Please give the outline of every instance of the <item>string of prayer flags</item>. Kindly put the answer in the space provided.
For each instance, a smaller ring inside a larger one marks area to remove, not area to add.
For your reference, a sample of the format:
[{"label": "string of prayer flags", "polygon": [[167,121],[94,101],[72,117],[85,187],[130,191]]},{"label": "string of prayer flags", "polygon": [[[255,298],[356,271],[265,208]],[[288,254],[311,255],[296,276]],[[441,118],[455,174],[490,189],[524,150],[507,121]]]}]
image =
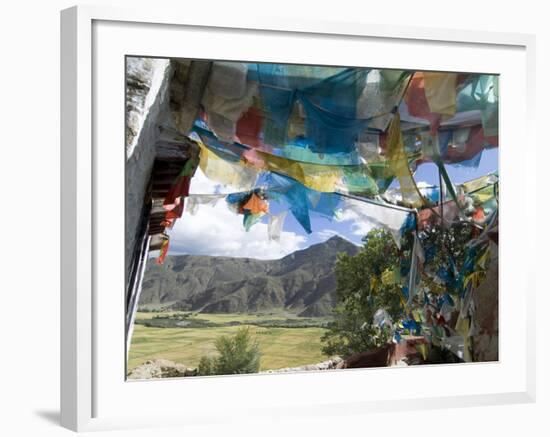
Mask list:
[{"label": "string of prayer flags", "polygon": [[392,117],[391,113],[401,100],[411,74],[410,72],[397,70],[376,70],[363,68],[308,67],[304,66],[272,64],[251,64],[249,71],[249,78],[257,79],[259,84],[261,104],[263,108],[263,143],[277,148],[301,134],[299,127],[304,125],[300,122],[291,123],[296,117],[296,108],[302,108],[305,118],[305,130],[303,134],[308,138],[308,146],[311,151],[325,154],[348,153],[354,149],[359,134],[367,128],[385,130]]},{"label": "string of prayer flags", "polygon": [[402,202],[407,205],[414,207],[420,207],[424,202],[412,175],[404,148],[403,140],[400,127],[400,115],[396,113],[389,127],[387,137],[389,163],[392,170],[399,181],[400,188],[402,196]]},{"label": "string of prayer flags", "polygon": [[205,176],[212,180],[231,187],[236,191],[247,191],[253,188],[258,175],[258,170],[251,166],[244,165],[238,161],[234,162],[222,158],[208,148],[203,143],[199,143],[200,149],[200,167]]},{"label": "string of prayer flags", "polygon": [[263,152],[253,149],[248,149],[243,155],[246,161],[250,166],[261,170],[274,172],[288,176],[303,184],[305,186],[311,189],[322,192],[360,192],[366,195],[372,196],[378,193],[378,187],[375,181],[369,173],[369,168],[363,165],[351,166],[323,165],[296,161]]},{"label": "string of prayer flags", "polygon": [[[371,196],[379,194],[378,181],[371,176],[371,166],[362,164],[354,165],[329,165],[298,161],[234,143],[228,144],[219,142],[206,130],[196,127],[196,131],[200,137],[201,157],[200,166],[206,176],[225,185],[231,185],[241,192],[251,188],[257,176],[260,171],[271,171],[291,177],[311,189],[323,192],[333,192],[356,193]],[[372,166],[372,172],[376,174],[377,168],[385,164],[377,163]]]},{"label": "string of prayer flags", "polygon": [[369,223],[374,227],[378,226],[388,230],[392,235],[397,246],[401,247],[401,240],[402,230],[411,212],[404,209],[391,207],[348,197],[342,197],[342,205],[340,208],[340,217],[345,217],[358,223]]},{"label": "string of prayer flags", "polygon": [[196,214],[200,205],[215,206],[219,200],[225,196],[225,194],[191,194],[186,198],[186,202],[185,211],[192,215]]}]

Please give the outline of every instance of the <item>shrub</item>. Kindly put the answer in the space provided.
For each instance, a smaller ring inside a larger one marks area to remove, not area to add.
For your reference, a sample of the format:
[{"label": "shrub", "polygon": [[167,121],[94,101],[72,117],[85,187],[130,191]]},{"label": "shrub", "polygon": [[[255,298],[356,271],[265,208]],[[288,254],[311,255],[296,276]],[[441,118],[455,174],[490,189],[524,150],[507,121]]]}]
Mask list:
[{"label": "shrub", "polygon": [[201,358],[198,371],[200,376],[256,373],[259,372],[261,355],[258,342],[252,338],[250,331],[248,327],[244,327],[237,330],[234,336],[221,336],[216,339],[215,344],[218,356],[211,358],[204,356]]},{"label": "shrub", "polygon": [[364,239],[364,245],[356,256],[340,254],[337,262],[335,271],[337,283],[336,295],[337,303],[333,311],[334,320],[328,325],[328,331],[323,335],[322,340],[325,344],[322,351],[328,356],[339,355],[344,357],[380,346],[391,339],[391,333],[387,330],[381,330],[373,325],[373,317],[378,308],[384,308],[395,321],[402,315],[401,294],[400,284],[385,284],[382,278],[383,272],[399,268],[399,261],[398,250],[391,235],[386,231],[375,229],[370,231]]},{"label": "shrub", "polygon": [[202,376],[205,376],[214,375],[215,373],[216,360],[213,358],[207,356],[203,356],[200,360],[198,367],[198,374]]}]

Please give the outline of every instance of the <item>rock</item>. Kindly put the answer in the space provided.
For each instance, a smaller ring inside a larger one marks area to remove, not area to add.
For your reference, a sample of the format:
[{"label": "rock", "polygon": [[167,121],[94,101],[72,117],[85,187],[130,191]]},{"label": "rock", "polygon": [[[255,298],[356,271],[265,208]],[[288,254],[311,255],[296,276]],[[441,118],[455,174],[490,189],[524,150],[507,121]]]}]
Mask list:
[{"label": "rock", "polygon": [[140,379],[163,378],[171,378],[189,376],[197,376],[197,369],[193,368],[187,368],[185,365],[168,360],[163,359],[147,360],[145,363],[133,369],[131,373],[128,376],[129,379]]},{"label": "rock", "polygon": [[318,365],[307,365],[302,368],[305,370],[320,370]]},{"label": "rock", "polygon": [[[164,359],[149,360],[133,369],[127,378],[131,379],[173,378],[180,377],[185,377],[198,376],[198,369],[184,366],[185,365]],[[343,361],[341,357],[332,357],[327,360],[319,363],[306,365],[295,367],[287,367],[279,369],[270,369],[258,373],[267,374],[312,371],[323,371],[337,368],[337,365]]]},{"label": "rock", "polygon": [[278,369],[272,369],[258,372],[264,374],[295,372],[312,371],[323,371],[327,370],[336,369],[338,364],[344,360],[340,357],[334,356],[325,361],[319,363],[306,365],[297,367],[289,367]]},{"label": "rock", "polygon": [[[170,72],[168,71],[169,61],[164,59],[128,57],[126,67],[126,146],[127,158],[131,157],[142,130],[144,128],[146,119],[151,114],[153,123],[158,121],[158,116],[159,110],[153,107],[157,101],[160,94],[166,95],[167,91]],[[161,100],[168,102],[164,95]]]},{"label": "rock", "polygon": [[320,370],[326,370],[330,368],[331,364],[331,362],[330,361],[327,361],[320,363],[317,365],[319,371]]}]

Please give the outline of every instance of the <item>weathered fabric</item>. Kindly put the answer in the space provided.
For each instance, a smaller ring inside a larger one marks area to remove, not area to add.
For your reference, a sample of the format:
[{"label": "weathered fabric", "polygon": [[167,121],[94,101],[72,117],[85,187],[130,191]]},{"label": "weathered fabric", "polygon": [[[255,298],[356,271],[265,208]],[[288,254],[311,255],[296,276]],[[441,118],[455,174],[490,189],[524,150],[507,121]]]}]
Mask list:
[{"label": "weathered fabric", "polygon": [[488,186],[491,186],[498,181],[498,176],[495,174],[488,174],[472,180],[465,182],[459,185],[463,188],[465,193],[471,193],[475,191],[479,190]]},{"label": "weathered fabric", "polygon": [[216,134],[221,140],[233,142],[236,132],[236,124],[243,114],[249,109],[253,102],[253,98],[258,92],[257,82],[247,81],[247,68],[246,64],[234,62],[214,62],[210,75],[202,100],[202,104],[207,114],[208,125]]},{"label": "weathered fabric", "polygon": [[398,179],[402,196],[403,203],[413,207],[419,207],[424,203],[421,195],[412,176],[409,166],[408,160],[405,151],[400,126],[400,118],[397,112],[389,126],[387,138],[389,163],[393,172]]},{"label": "weathered fabric", "polygon": [[486,75],[472,74],[462,85],[459,90],[457,96],[457,111],[480,110],[481,112],[483,128],[486,136],[489,137],[498,135],[498,122],[499,92],[499,77],[496,75]]},{"label": "weathered fabric", "polygon": [[200,145],[200,167],[202,171],[209,179],[231,187],[236,191],[244,191],[252,189],[258,175],[258,170],[253,167],[240,164],[239,161],[233,162],[221,158],[215,153],[208,149],[202,142]]},{"label": "weathered fabric", "polygon": [[164,200],[163,207],[168,211],[172,210],[178,206],[178,204],[182,202],[181,198],[187,196],[189,193],[189,189],[191,181],[191,176],[180,176],[177,181],[170,189]]},{"label": "weathered fabric", "polygon": [[374,227],[379,226],[389,231],[393,237],[396,244],[400,248],[401,240],[401,235],[402,229],[408,218],[411,213],[405,210],[395,209],[390,207],[347,197],[342,197],[341,216],[355,221],[369,223]]},{"label": "weathered fabric", "polygon": [[447,116],[451,116],[455,114],[456,110],[456,97],[457,77],[457,73],[439,72],[423,72],[424,80],[425,94],[428,105],[431,112]]},{"label": "weathered fabric", "polygon": [[191,194],[186,198],[186,202],[185,211],[192,215],[195,215],[201,205],[214,207],[219,200],[225,196],[225,194]]},{"label": "weathered fabric", "polygon": [[238,121],[236,127],[236,134],[239,142],[254,147],[261,147],[263,144],[261,140],[261,136],[263,121],[263,115],[259,108],[251,107]]},{"label": "weathered fabric", "polygon": [[276,215],[270,215],[268,225],[268,236],[269,240],[275,241],[279,241],[282,231],[284,223],[287,213],[287,211],[284,211]]},{"label": "weathered fabric", "polygon": [[404,97],[404,100],[407,106],[408,113],[412,116],[427,120],[430,125],[430,130],[434,135],[441,123],[441,114],[439,114],[432,112],[426,97],[425,88],[425,80],[424,73],[420,72],[415,72],[408,87]]},{"label": "weathered fabric", "polygon": [[[439,205],[423,209],[419,211],[417,216],[418,222],[418,228],[421,230],[436,226],[447,225],[455,221],[459,214],[460,210],[456,202],[452,201],[448,201],[439,206]],[[440,215],[442,211],[443,216]],[[443,218],[443,223],[441,219],[441,218]]]},{"label": "weathered fabric", "polygon": [[369,127],[385,131],[387,128],[392,118],[392,111],[400,104],[410,79],[412,72],[400,70],[392,70],[374,69],[369,71],[365,85],[357,102],[357,119],[370,119]]},{"label": "weathered fabric", "polygon": [[248,210],[252,214],[256,214],[267,213],[269,209],[269,203],[265,200],[261,198],[255,193],[253,193],[248,200],[242,207],[243,210]]},{"label": "weathered fabric", "polygon": [[270,199],[273,199],[284,205],[289,210],[308,234],[312,232],[309,214],[309,208],[308,189],[298,182],[288,177],[270,172],[266,172],[261,175],[258,185],[266,187],[267,193]]},{"label": "weathered fabric", "polygon": [[249,77],[253,78],[258,80],[262,104],[265,110],[264,137],[264,142],[273,145],[279,145],[286,143],[288,122],[295,104],[297,91],[312,85],[343,70],[339,68],[329,67],[318,67],[294,65],[261,63],[249,65]]},{"label": "weathered fabric", "polygon": [[371,196],[378,193],[378,187],[375,180],[371,177],[368,167],[363,165],[351,166],[323,165],[296,161],[274,155],[268,154],[255,149],[251,149],[244,152],[243,156],[248,164],[253,167],[264,170],[275,172],[289,176],[298,181],[307,187],[320,192],[359,192]]},{"label": "weathered fabric", "polygon": [[169,247],[169,239],[165,239],[162,243],[159,256],[156,260],[157,264],[161,265],[163,264],[168,253]]}]

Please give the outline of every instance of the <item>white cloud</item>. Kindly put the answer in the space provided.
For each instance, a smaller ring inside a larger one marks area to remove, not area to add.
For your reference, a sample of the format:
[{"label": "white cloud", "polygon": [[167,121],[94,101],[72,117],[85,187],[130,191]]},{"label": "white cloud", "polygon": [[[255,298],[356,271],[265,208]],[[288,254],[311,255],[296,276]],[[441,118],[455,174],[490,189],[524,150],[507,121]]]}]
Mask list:
[{"label": "white cloud", "polygon": [[329,239],[334,236],[339,236],[345,239],[349,240],[349,238],[348,238],[342,234],[342,233],[332,229],[324,229],[317,232],[316,233],[316,234],[320,240],[324,241]]},{"label": "white cloud", "polygon": [[351,232],[355,235],[361,236],[365,236],[369,231],[381,225],[373,221],[369,221],[364,217],[360,217],[354,210],[350,209],[345,209],[336,217],[336,221],[341,222],[351,222],[350,225]]},{"label": "white cloud", "polygon": [[192,215],[185,211],[182,217],[176,221],[174,227],[170,232],[170,254],[197,254],[214,256],[247,257],[259,259],[278,259],[304,247],[306,238],[293,232],[282,232],[280,241],[269,241],[267,234],[267,223],[258,223],[252,226],[249,232],[245,231],[242,223],[243,217],[229,210],[223,198],[214,206],[200,206],[196,214]]},{"label": "white cloud", "polygon": [[322,230],[317,232],[318,237],[322,240],[330,239],[332,237],[336,235],[340,235],[339,232],[329,229],[324,229]]}]

